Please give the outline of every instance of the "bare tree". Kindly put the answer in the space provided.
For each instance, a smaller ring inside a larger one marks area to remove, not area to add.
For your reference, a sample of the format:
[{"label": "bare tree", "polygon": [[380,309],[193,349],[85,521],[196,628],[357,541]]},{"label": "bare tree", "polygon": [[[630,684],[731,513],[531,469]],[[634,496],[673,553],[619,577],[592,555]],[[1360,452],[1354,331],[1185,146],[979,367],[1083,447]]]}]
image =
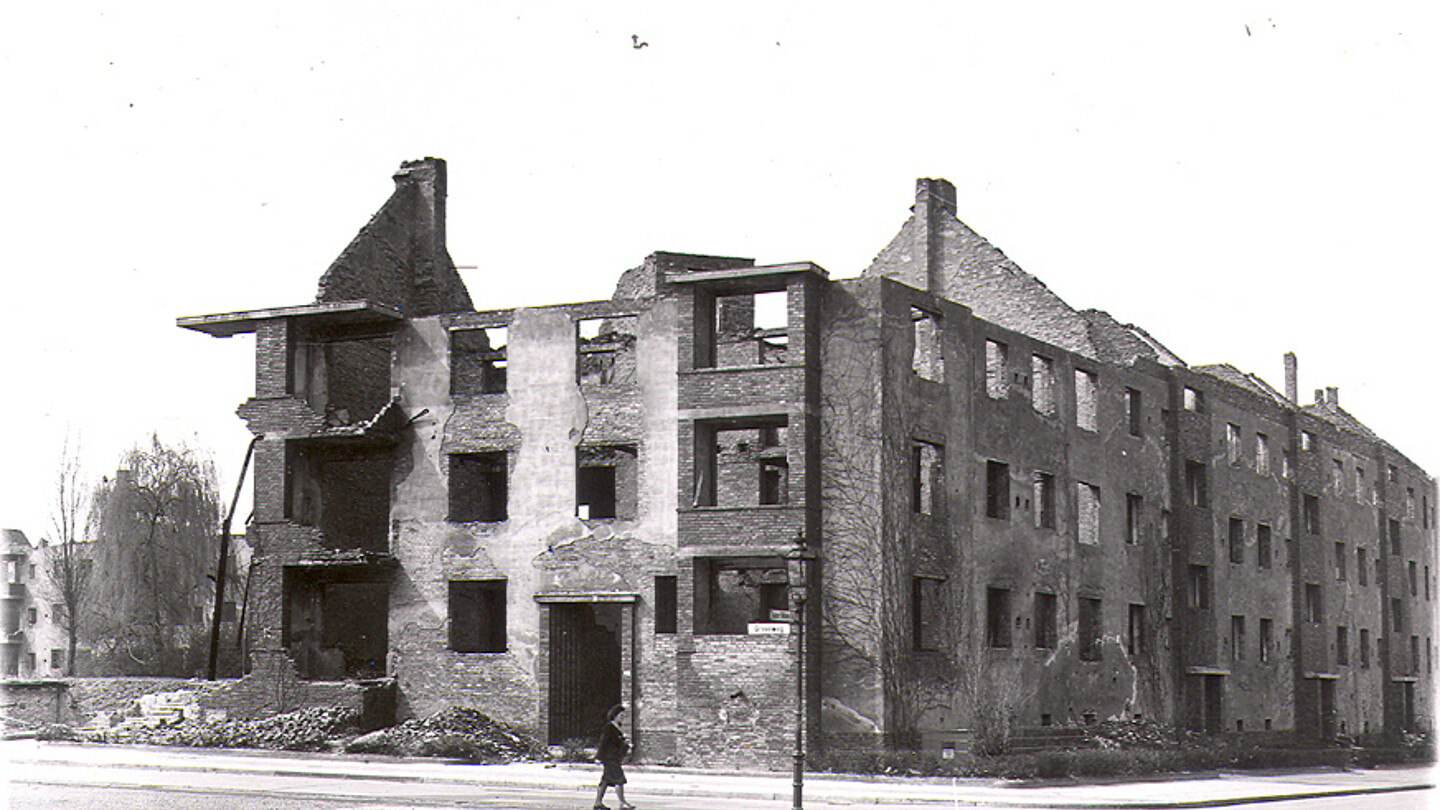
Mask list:
[{"label": "bare tree", "polygon": [[208,597],[207,574],[216,556],[220,503],[213,463],[190,448],[166,446],[153,436],[149,448],[136,448],[126,453],[114,480],[104,480],[95,494],[92,516],[97,533],[97,571],[102,633],[107,636],[121,669],[148,674],[190,674],[191,665],[181,653],[199,654],[191,640],[204,637],[204,607]]},{"label": "bare tree", "polygon": [[63,447],[55,482],[55,500],[51,517],[53,537],[41,544],[48,546],[45,550],[44,569],[55,596],[56,620],[65,633],[67,642],[66,675],[74,676],[77,649],[88,602],[92,562],[82,535],[84,514],[90,497],[89,489],[81,483],[82,473],[78,447],[73,447],[68,436]]}]

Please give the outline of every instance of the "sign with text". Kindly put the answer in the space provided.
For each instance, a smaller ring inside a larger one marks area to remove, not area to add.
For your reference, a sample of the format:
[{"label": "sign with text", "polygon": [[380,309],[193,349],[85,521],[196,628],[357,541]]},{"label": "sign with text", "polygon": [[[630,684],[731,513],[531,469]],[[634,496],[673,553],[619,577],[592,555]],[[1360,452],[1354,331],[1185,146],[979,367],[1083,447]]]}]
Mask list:
[{"label": "sign with text", "polygon": [[791,631],[791,625],[787,623],[767,622],[752,622],[748,624],[748,633],[751,635],[788,635]]}]

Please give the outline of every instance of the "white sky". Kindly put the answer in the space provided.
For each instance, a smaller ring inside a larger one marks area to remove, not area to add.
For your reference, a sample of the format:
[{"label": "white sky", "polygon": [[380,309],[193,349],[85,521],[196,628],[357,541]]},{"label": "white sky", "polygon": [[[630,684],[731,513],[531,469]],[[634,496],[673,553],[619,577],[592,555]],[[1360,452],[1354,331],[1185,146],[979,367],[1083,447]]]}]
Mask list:
[{"label": "white sky", "polygon": [[7,387],[0,416],[9,433],[0,469],[0,525],[48,534],[54,466],[67,429],[81,435],[88,471],[97,478],[152,430],[214,451],[227,500],[249,436],[233,409],[252,393],[253,337],[217,340],[175,328],[175,317],[309,302],[321,272],[387,197],[399,162],[432,154],[450,161],[449,247],[480,309],[607,298],[619,273],[656,249],[749,256],[766,263],[813,259],[839,278],[858,274],[905,220],[916,176],[948,177],[958,188],[960,217],[1078,308],[1098,307],[1150,331],[1192,364],[1230,362],[1283,387],[1282,352],[1299,353],[1301,393],[1338,385],[1342,404],[1433,473],[1440,471],[1435,315],[1440,168],[1435,80],[1440,76],[1440,15],[1431,4],[1175,4],[891,3],[722,3],[700,13],[682,3],[341,3],[290,4],[8,3],[0,13],[0,92],[8,190],[0,201],[6,246],[0,333]]}]

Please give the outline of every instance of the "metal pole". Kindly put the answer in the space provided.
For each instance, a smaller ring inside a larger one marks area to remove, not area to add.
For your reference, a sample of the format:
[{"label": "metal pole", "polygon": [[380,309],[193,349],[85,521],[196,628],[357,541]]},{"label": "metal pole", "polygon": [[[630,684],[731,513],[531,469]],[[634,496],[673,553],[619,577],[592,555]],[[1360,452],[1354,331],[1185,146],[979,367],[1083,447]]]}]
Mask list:
[{"label": "metal pole", "polygon": [[795,600],[796,652],[796,690],[794,772],[793,777],[793,810],[803,810],[804,753],[803,748],[805,688],[804,687],[805,617],[805,598],[802,591]]},{"label": "metal pole", "polygon": [[207,680],[216,680],[217,665],[226,571],[228,567],[231,522],[238,502],[246,473],[252,457],[255,446],[261,437],[257,435],[249,443],[238,479],[230,508],[224,519],[222,528],[218,568],[216,576],[216,594],[213,614],[207,676]]}]

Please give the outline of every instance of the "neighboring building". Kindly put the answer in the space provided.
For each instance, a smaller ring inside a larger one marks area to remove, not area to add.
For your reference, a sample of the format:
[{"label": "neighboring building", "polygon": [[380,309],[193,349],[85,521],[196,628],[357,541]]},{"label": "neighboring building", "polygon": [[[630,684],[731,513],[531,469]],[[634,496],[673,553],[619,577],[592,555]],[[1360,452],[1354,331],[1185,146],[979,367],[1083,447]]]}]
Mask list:
[{"label": "neighboring building", "polygon": [[[38,546],[32,545],[22,531],[13,529],[0,530],[3,540],[5,590],[0,618],[3,634],[0,638],[0,677],[26,679],[56,677],[64,674],[68,644],[63,626],[63,607],[53,595],[55,590],[49,578],[48,557],[53,549],[42,540]],[[90,544],[86,542],[84,554],[88,557]]]},{"label": "neighboring building", "polygon": [[256,435],[250,655],[286,657],[305,679],[394,677],[402,718],[458,702],[528,727],[553,744],[592,735],[608,705],[626,702],[639,757],[650,762],[782,766],[794,729],[794,649],[788,636],[767,633],[788,606],[786,555],[799,536],[819,555],[808,626],[807,726],[816,746],[913,746],[1011,714],[1024,727],[1139,716],[1215,732],[1291,729],[1311,735],[1382,733],[1431,722],[1436,482],[1340,408],[1334,391],[1300,407],[1291,370],[1285,395],[1231,366],[1188,366],[1147,333],[1098,311],[1075,311],[957,219],[952,185],[921,179],[911,219],[859,278],[834,280],[812,263],[760,266],[746,259],[657,252],[621,277],[612,300],[477,313],[445,249],[445,163],[430,158],[401,166],[394,195],[322,277],[315,304],[181,319],[180,326],[217,336],[256,333],[256,394],[238,410]]}]

